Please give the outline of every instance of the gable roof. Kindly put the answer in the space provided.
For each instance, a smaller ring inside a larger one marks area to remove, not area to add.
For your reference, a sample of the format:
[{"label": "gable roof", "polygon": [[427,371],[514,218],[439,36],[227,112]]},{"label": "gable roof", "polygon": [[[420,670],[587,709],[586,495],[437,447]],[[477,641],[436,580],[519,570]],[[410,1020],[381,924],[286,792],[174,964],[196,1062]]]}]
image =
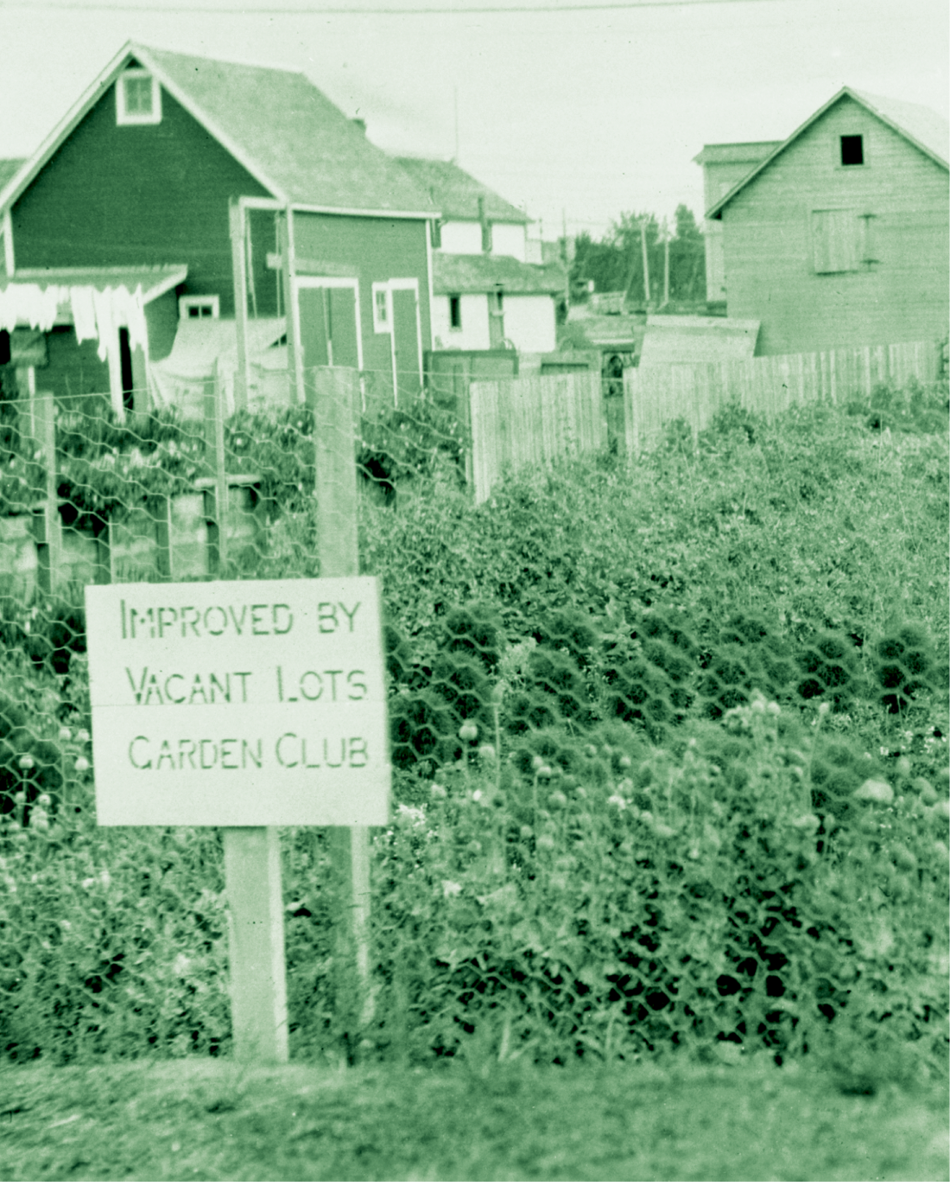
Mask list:
[{"label": "gable roof", "polygon": [[543,294],[564,292],[566,285],[566,272],[558,264],[536,265],[522,263],[513,257],[435,252],[433,256],[433,291],[440,294],[482,294],[501,289],[504,293],[519,294]]},{"label": "gable roof", "polygon": [[0,190],[0,209],[15,201],[65,139],[131,60],[151,71],[163,87],[275,198],[286,204],[328,212],[431,218],[439,211],[390,156],[368,141],[361,127],[342,113],[304,74],[277,68],[246,65],[175,53],[129,42],[103,71],[38,150]]},{"label": "gable roof", "polygon": [[486,218],[492,221],[526,224],[531,221],[524,212],[484,185],[451,161],[424,158],[400,157],[398,163],[415,183],[426,192],[431,202],[442,211],[444,219],[479,220],[479,198],[483,199]]},{"label": "gable roof", "polygon": [[845,86],[761,161],[759,165],[747,174],[707,211],[706,218],[719,218],[723,208],[796,140],[836,104],[846,96],[859,104],[945,169],[950,169],[950,124],[935,112],[921,105],[871,95]]}]

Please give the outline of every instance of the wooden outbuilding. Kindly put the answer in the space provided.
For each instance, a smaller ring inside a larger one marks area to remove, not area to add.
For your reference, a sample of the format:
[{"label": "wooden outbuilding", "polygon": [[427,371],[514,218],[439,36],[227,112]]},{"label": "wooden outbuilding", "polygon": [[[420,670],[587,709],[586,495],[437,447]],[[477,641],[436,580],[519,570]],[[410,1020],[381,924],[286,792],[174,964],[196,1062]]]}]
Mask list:
[{"label": "wooden outbuilding", "polygon": [[[72,355],[70,374],[37,376],[37,382],[59,395],[95,387],[110,391],[118,412],[152,399],[169,387],[152,383],[151,365],[170,358],[180,324],[234,318],[238,308],[252,320],[293,317],[299,364],[307,368],[342,364],[371,374],[391,399],[421,389],[423,352],[431,346],[431,237],[440,212],[394,159],[367,140],[364,127],[344,114],[301,72],[194,57],[129,42],[103,70],[30,159],[0,164],[0,332],[24,325],[57,337],[55,356]],[[73,291],[79,284],[85,304],[102,305],[119,269],[132,285],[123,298],[141,323],[137,347],[122,308],[113,317],[80,315]],[[108,373],[86,367],[85,340],[98,339],[100,360],[109,359]],[[51,307],[44,319],[31,314],[31,305]],[[208,341],[225,340],[214,328]]]},{"label": "wooden outbuilding", "polygon": [[845,87],[739,180],[707,210],[706,219],[720,222],[728,317],[760,321],[757,354],[772,355],[945,338],[950,314],[950,193],[948,189],[948,123],[937,114],[919,105],[882,98]]}]

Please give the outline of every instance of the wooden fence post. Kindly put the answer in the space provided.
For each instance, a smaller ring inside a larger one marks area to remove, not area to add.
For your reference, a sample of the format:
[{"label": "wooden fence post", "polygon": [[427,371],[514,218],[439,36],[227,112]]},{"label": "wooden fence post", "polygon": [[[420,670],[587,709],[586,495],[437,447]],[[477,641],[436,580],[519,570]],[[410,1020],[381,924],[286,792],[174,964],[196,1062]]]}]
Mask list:
[{"label": "wooden fence post", "polygon": [[228,540],[227,535],[229,504],[224,432],[225,406],[225,396],[222,373],[216,362],[213,383],[213,392],[204,396],[204,430],[206,457],[210,459],[213,471],[214,484],[211,490],[205,492],[205,516],[208,522],[208,568],[211,573],[219,573],[226,567],[228,555]]},{"label": "wooden fence post", "polygon": [[[307,370],[307,400],[314,413],[318,547],[321,577],[358,576],[358,496],[355,460],[354,418],[359,386],[359,373],[352,368],[330,367]],[[348,1030],[367,1024],[372,1018],[374,1002],[370,979],[369,931],[370,901],[369,827],[356,826],[329,828],[331,856],[335,882],[341,892],[341,916],[336,919],[334,942],[338,971],[335,978],[339,1005],[355,993],[357,1004],[347,1019]]]},{"label": "wooden fence post", "polygon": [[246,407],[250,380],[248,345],[247,272],[245,213],[239,199],[232,197],[229,202],[229,227],[232,261],[232,277],[235,307],[235,323],[238,366],[235,375],[235,405],[240,408]]},{"label": "wooden fence post", "polygon": [[231,1007],[236,1059],[243,1062],[282,1063],[288,1061],[288,1028],[284,934],[279,835],[276,827],[222,827],[228,904]]},{"label": "wooden fence post", "polygon": [[43,512],[33,518],[39,565],[38,579],[41,588],[48,594],[54,593],[62,581],[62,523],[59,515],[56,470],[55,413],[55,396],[51,393],[34,393],[30,395],[31,409],[30,416],[32,433],[43,457],[45,477]]}]

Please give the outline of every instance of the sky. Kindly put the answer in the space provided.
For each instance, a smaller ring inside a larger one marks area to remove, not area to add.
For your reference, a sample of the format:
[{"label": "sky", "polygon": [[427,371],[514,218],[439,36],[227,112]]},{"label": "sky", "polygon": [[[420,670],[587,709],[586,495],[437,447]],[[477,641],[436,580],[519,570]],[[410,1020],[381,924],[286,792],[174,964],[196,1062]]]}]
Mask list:
[{"label": "sky", "polygon": [[950,106],[950,9],[945,0],[517,0],[199,0],[187,5],[163,0],[0,0],[0,158],[30,155],[127,40],[198,55],[301,70],[348,115],[365,119],[370,140],[391,153],[452,159],[536,219],[543,238],[586,231],[598,239],[623,212],[651,212],[670,219],[681,201],[702,216],[702,174],[693,159],[705,143],[784,139],[844,85],[927,105],[947,117]]}]

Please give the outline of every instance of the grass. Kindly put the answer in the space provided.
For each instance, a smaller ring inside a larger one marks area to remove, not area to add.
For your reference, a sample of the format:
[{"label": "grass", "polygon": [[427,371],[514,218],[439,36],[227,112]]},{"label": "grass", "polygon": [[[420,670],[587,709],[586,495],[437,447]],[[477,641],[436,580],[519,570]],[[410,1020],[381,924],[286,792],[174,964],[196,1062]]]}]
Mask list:
[{"label": "grass", "polygon": [[358,1067],[333,1071],[305,1065],[248,1071],[223,1060],[193,1059],[108,1066],[5,1070],[0,1077],[0,1178],[7,1180],[815,1180],[948,1180],[947,1094],[943,1086],[926,1097],[891,1087],[873,1096],[843,1094],[833,1078],[753,1060],[734,1066],[619,1064],[544,1068],[492,1059],[444,1064],[436,1068]]}]

